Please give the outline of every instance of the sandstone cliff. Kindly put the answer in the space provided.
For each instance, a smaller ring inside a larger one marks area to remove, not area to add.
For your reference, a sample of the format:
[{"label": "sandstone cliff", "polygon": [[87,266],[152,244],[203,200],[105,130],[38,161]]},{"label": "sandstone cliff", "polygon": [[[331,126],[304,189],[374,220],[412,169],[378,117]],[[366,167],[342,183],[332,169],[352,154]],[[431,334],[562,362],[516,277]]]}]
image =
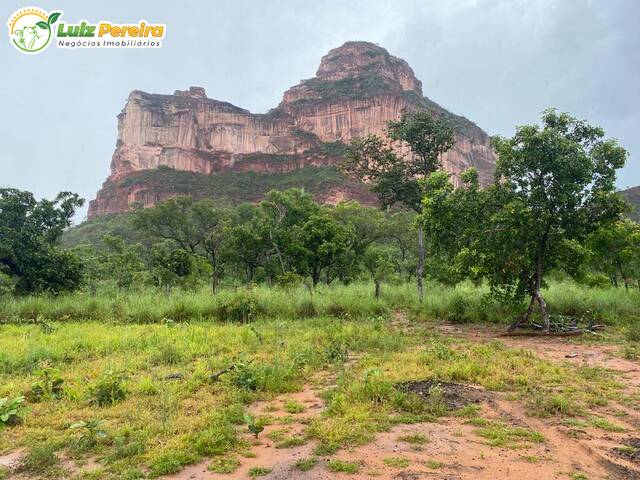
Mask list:
[{"label": "sandstone cliff", "polygon": [[[133,91],[118,119],[118,137],[111,165],[111,174],[90,205],[89,217],[128,210],[135,204],[148,206],[175,195],[186,193],[200,195],[198,191],[183,192],[168,183],[151,182],[149,172],[162,167],[208,175],[224,172],[265,172],[285,174],[299,169],[333,167],[341,161],[345,145],[353,138],[373,133],[380,134],[389,120],[398,118],[403,110],[429,109],[452,120],[457,130],[455,147],[442,157],[443,168],[457,174],[472,166],[477,167],[484,183],[491,178],[495,161],[487,134],[467,119],[452,114],[422,95],[422,85],[406,62],[389,54],[385,49],[367,42],[348,42],[322,58],[316,77],[306,80],[286,91],[280,104],[266,114],[254,114],[228,103],[207,98],[203,88],[195,87],[169,95],[162,95]],[[344,187],[333,185],[331,191],[316,191],[318,198],[327,202],[353,197],[370,204],[373,200],[364,187],[345,181]]]}]

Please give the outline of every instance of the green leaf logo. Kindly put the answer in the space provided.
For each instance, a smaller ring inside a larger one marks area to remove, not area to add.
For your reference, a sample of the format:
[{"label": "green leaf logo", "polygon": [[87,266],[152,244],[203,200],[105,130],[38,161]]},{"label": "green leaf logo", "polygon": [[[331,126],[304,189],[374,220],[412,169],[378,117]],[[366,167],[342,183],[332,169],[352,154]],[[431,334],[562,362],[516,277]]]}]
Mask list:
[{"label": "green leaf logo", "polygon": [[55,23],[57,21],[61,14],[61,12],[53,12],[48,18],[48,24],[51,25]]},{"label": "green leaf logo", "polygon": [[48,29],[48,25],[47,23],[43,21],[40,21],[36,23],[37,26],[41,28],[46,30]]}]

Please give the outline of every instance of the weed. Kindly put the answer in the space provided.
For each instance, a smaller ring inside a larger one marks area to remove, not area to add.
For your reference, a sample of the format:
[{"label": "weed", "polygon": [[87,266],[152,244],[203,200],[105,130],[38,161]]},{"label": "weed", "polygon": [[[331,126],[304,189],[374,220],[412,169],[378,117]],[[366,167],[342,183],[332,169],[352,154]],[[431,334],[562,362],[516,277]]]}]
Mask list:
[{"label": "weed", "polygon": [[18,396],[13,398],[0,398],[0,427],[5,426],[11,426],[19,424],[22,420],[25,410],[22,404],[25,400],[24,396]]},{"label": "weed", "polygon": [[123,384],[124,377],[120,374],[110,371],[104,375],[89,388],[89,399],[90,403],[100,406],[106,406],[114,404],[125,399],[126,393]]},{"label": "weed", "polygon": [[407,458],[401,457],[388,457],[383,459],[383,463],[388,466],[395,468],[405,468],[409,466],[410,462]]},{"label": "weed", "polygon": [[47,477],[48,476],[57,478],[61,477],[62,469],[59,458],[56,455],[53,446],[47,445],[31,448],[21,460],[17,470],[18,472]]},{"label": "weed", "polygon": [[489,446],[508,448],[522,448],[527,446],[527,443],[539,443],[544,441],[544,437],[539,433],[531,429],[520,427],[511,427],[500,422],[490,421],[478,418],[478,419],[468,421],[477,426],[476,434],[488,440]]},{"label": "weed", "polygon": [[358,472],[360,468],[360,463],[356,462],[351,462],[338,459],[333,459],[328,462],[327,466],[330,470],[334,472],[340,472],[350,474],[354,474]]},{"label": "weed", "polygon": [[569,474],[569,477],[573,480],[589,480],[589,478],[585,473],[576,471]]},{"label": "weed", "polygon": [[621,433],[627,430],[623,427],[612,423],[606,419],[601,417],[594,417],[589,421],[594,427],[610,432],[617,432]]},{"label": "weed", "polygon": [[39,380],[32,385],[30,389],[25,394],[26,399],[30,402],[35,403],[47,399],[58,399],[62,397],[63,393],[63,386],[64,380],[60,378],[54,370],[53,370],[48,362],[41,362],[41,369],[39,373]]},{"label": "weed", "polygon": [[284,408],[286,412],[292,414],[296,414],[301,413],[305,411],[305,407],[301,403],[291,400],[287,400],[284,405]]},{"label": "weed", "polygon": [[86,421],[82,421],[72,424],[69,428],[79,432],[77,443],[78,449],[81,451],[87,451],[96,446],[99,442],[107,437],[107,433],[104,428],[105,420],[93,419]]},{"label": "weed", "polygon": [[298,470],[306,472],[312,469],[316,466],[318,462],[317,458],[313,457],[310,457],[306,458],[302,458],[297,461],[294,465],[294,467]]},{"label": "weed", "polygon": [[280,449],[291,448],[304,445],[308,442],[302,437],[290,437],[284,439],[280,441],[276,444],[276,448]]},{"label": "weed", "polygon": [[443,463],[438,461],[432,460],[430,459],[425,462],[426,466],[431,469],[438,469],[442,467],[443,465]]},{"label": "weed", "polygon": [[247,424],[247,428],[250,433],[254,434],[255,438],[258,438],[258,436],[264,429],[264,424],[260,420],[256,420],[251,414],[245,413],[243,418],[245,423]]},{"label": "weed", "polygon": [[263,467],[253,467],[251,468],[250,468],[248,473],[250,477],[256,477],[268,475],[272,470],[271,468]]},{"label": "weed", "polygon": [[214,459],[207,468],[211,472],[224,474],[233,472],[241,465],[238,459],[231,457],[220,457]]}]

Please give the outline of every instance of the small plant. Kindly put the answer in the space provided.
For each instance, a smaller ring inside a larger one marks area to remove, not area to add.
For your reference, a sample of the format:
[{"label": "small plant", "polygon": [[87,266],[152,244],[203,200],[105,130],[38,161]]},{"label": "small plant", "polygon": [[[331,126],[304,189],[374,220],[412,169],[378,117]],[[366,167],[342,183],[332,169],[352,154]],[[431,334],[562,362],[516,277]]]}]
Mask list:
[{"label": "small plant", "polygon": [[290,437],[284,439],[276,444],[276,449],[282,449],[291,448],[299,446],[306,444],[306,440],[302,437]]},{"label": "small plant", "polygon": [[590,421],[593,426],[602,430],[610,432],[615,432],[619,433],[627,431],[625,428],[618,425],[612,423],[606,419],[599,417],[593,417]]},{"label": "small plant", "polygon": [[284,405],[284,408],[286,412],[292,414],[296,414],[301,413],[305,411],[305,407],[301,403],[291,400],[287,400]]},{"label": "small plant", "polygon": [[630,342],[640,342],[640,322],[634,321],[628,325],[626,332],[626,339]]},{"label": "small plant", "polygon": [[12,426],[18,424],[22,421],[22,416],[24,412],[24,408],[22,405],[25,399],[25,396],[18,396],[11,399],[7,398],[0,398],[0,427],[5,426]]},{"label": "small plant", "polygon": [[409,466],[410,462],[407,458],[401,457],[388,457],[383,459],[383,463],[388,466],[395,468],[405,468]]},{"label": "small plant", "polygon": [[425,464],[428,468],[433,469],[438,469],[442,467],[444,463],[433,460],[430,459],[425,462]]},{"label": "small plant", "polygon": [[354,462],[345,461],[338,459],[333,459],[328,462],[328,467],[331,471],[336,472],[340,472],[350,474],[354,474],[358,472],[360,468],[360,463]]},{"label": "small plant", "polygon": [[502,423],[489,421],[481,418],[475,418],[468,422],[478,427],[477,432],[478,435],[488,440],[488,444],[493,447],[516,448],[522,448],[526,446],[526,443],[540,443],[544,441],[544,437],[536,431],[520,427],[511,427]]},{"label": "small plant", "polygon": [[264,430],[264,426],[260,420],[256,421],[255,417],[254,417],[248,413],[245,413],[243,418],[248,427],[248,431],[254,435],[257,440],[259,434]]},{"label": "small plant", "polygon": [[252,467],[249,471],[248,473],[250,477],[256,477],[268,475],[272,470],[271,468],[263,467]]},{"label": "small plant", "polygon": [[304,300],[296,306],[296,313],[298,317],[303,318],[310,318],[318,316],[318,310],[313,301],[309,300]]},{"label": "small plant", "polygon": [[124,377],[121,375],[114,372],[107,372],[104,376],[97,381],[89,390],[89,399],[90,403],[100,406],[107,406],[118,402],[124,400],[126,396],[126,392],[123,385]]},{"label": "small plant", "polygon": [[573,480],[589,480],[589,478],[585,473],[576,471],[569,474],[569,477]]},{"label": "small plant", "polygon": [[72,424],[69,428],[78,432],[79,432],[78,441],[78,446],[83,450],[89,450],[97,445],[99,441],[107,437],[107,433],[103,427],[106,421],[98,419],[93,419],[86,421],[82,421]]},{"label": "small plant", "polygon": [[39,380],[31,386],[30,390],[25,393],[25,396],[27,400],[33,403],[39,402],[46,399],[58,399],[62,397],[64,393],[63,388],[64,380],[60,378],[48,362],[42,362],[39,374]]},{"label": "small plant", "polygon": [[294,468],[298,470],[306,472],[312,469],[317,465],[318,461],[315,457],[310,457],[308,458],[304,458],[300,459],[294,464]]},{"label": "small plant", "polygon": [[17,470],[19,472],[34,475],[51,477],[56,478],[61,478],[60,459],[56,456],[54,448],[50,445],[45,445],[30,449],[26,455],[21,460]]},{"label": "small plant", "polygon": [[209,465],[207,470],[217,473],[225,474],[234,472],[240,465],[240,463],[238,459],[230,457],[222,457],[214,459]]}]

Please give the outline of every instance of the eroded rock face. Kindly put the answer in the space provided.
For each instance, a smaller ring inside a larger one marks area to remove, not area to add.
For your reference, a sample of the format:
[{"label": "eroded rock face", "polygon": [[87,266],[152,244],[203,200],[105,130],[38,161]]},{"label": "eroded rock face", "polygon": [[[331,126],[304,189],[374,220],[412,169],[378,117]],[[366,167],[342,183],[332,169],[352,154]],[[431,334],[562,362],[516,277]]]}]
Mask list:
[{"label": "eroded rock face", "polygon": [[[228,103],[207,98],[203,88],[195,87],[169,95],[150,94],[133,90],[118,120],[118,138],[111,165],[111,174],[95,200],[90,203],[89,216],[125,211],[137,203],[146,207],[174,195],[169,184],[162,192],[156,187],[146,190],[144,185],[120,186],[121,181],[134,173],[163,166],[208,175],[224,171],[287,172],[304,167],[337,165],[341,160],[345,145],[353,138],[370,134],[382,134],[387,122],[398,118],[403,111],[427,109],[450,118],[457,127],[456,146],[442,157],[443,168],[457,175],[473,165],[478,168],[481,181],[488,182],[492,175],[495,162],[487,134],[467,119],[451,114],[422,95],[422,86],[407,62],[391,55],[383,48],[367,42],[348,42],[322,58],[316,77],[306,80],[286,91],[280,105],[266,114],[254,114]],[[351,186],[343,191],[325,192],[325,200],[353,198],[369,201],[372,196],[359,193]]]}]

